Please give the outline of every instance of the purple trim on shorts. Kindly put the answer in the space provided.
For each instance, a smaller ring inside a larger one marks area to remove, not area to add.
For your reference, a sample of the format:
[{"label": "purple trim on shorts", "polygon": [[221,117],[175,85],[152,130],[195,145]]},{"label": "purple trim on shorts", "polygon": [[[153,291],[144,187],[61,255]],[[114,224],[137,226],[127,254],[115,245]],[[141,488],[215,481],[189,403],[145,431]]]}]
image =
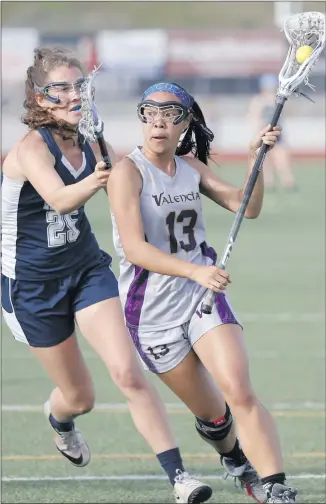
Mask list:
[{"label": "purple trim on shorts", "polygon": [[217,293],[215,297],[215,305],[219,316],[221,320],[222,324],[229,324],[227,323],[235,324],[239,324],[239,323],[235,317],[227,301],[226,297],[224,293]]},{"label": "purple trim on shorts", "polygon": [[135,346],[140,356],[151,371],[156,372],[156,368],[143,351],[141,345],[139,338],[139,332],[138,334],[142,307],[144,302],[145,293],[149,275],[149,271],[135,265],[135,275],[128,291],[125,308],[125,313],[126,323]]},{"label": "purple trim on shorts", "polygon": [[[223,324],[232,323],[239,324],[234,315],[228,303],[224,293],[217,293],[215,297],[215,305],[220,318]],[[201,245],[203,256],[208,257],[212,260],[215,266],[217,259],[217,255],[216,251],[205,242],[204,241]]]},{"label": "purple trim on shorts", "polygon": [[134,344],[141,358],[147,366],[150,371],[157,374],[157,370],[155,366],[152,361],[148,358],[146,354],[143,350],[139,339],[138,328],[128,327],[128,329]]}]

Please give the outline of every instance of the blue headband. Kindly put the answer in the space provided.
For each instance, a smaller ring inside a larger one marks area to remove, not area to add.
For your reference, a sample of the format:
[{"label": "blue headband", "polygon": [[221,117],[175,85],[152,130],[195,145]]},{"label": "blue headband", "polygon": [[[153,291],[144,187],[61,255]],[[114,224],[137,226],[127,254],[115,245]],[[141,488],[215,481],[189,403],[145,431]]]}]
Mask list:
[{"label": "blue headband", "polygon": [[190,95],[182,88],[175,84],[171,83],[156,83],[148,88],[144,93],[142,97],[142,101],[144,101],[148,95],[157,92],[166,92],[170,93],[174,95],[181,100],[181,102],[186,108],[191,108],[194,102],[194,98]]}]

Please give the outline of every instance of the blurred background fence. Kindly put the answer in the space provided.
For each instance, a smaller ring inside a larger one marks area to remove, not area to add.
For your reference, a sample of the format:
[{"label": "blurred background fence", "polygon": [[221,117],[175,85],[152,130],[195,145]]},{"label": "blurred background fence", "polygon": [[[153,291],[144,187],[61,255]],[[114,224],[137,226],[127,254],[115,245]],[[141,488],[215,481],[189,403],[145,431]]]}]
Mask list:
[{"label": "blurred background fence", "polygon": [[[89,71],[97,64],[102,63],[102,70],[96,82],[97,91],[96,98],[106,126],[106,136],[121,156],[132,148],[140,139],[140,129],[136,116],[136,104],[143,90],[151,83],[162,80],[175,81],[184,86],[195,96],[216,136],[214,148],[219,155],[227,159],[240,158],[245,155],[248,141],[253,132],[247,118],[250,98],[258,92],[260,76],[265,73],[279,73],[288,47],[281,27],[284,17],[294,12],[308,10],[325,10],[325,3],[311,1],[291,2],[247,1],[233,2],[166,2],[5,2],[2,6],[2,113],[3,117],[2,152],[3,156],[26,129],[20,122],[24,94],[24,80],[27,67],[32,63],[34,46],[59,46],[69,48],[76,52]],[[287,142],[296,157],[325,157],[325,55],[315,68],[311,81],[318,91],[314,94],[315,105],[304,99],[291,98],[284,112],[283,126]]]}]

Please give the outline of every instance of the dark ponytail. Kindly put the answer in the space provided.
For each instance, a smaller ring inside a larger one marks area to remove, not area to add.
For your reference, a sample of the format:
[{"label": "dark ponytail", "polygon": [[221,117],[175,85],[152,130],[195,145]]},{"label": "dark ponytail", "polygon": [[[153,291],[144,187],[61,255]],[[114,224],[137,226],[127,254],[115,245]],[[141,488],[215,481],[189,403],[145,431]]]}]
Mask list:
[{"label": "dark ponytail", "polygon": [[214,140],[214,135],[210,129],[206,126],[206,122],[203,114],[197,102],[195,100],[191,108],[193,117],[182,140],[176,150],[176,155],[183,156],[191,153],[207,166],[210,152],[210,143]]}]

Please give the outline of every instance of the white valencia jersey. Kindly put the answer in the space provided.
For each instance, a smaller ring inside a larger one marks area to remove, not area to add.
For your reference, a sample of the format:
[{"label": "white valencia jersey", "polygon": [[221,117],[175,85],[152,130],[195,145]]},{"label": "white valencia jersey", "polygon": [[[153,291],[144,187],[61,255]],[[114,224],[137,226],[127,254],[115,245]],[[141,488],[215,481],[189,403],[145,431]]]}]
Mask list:
[{"label": "white valencia jersey", "polygon": [[[176,170],[175,176],[171,177],[153,165],[137,147],[128,157],[135,163],[142,177],[142,189],[140,197],[141,214],[146,241],[164,252],[198,265],[211,265],[216,263],[216,254],[213,248],[208,246],[205,240],[206,234],[202,211],[202,203],[199,189],[200,179],[199,173],[187,163],[185,159],[175,156]],[[190,320],[205,291],[204,287],[186,278],[173,277],[150,272],[127,261],[120,239],[113,214],[112,216],[114,245],[120,262],[119,291],[124,310],[127,325],[145,331],[160,330],[175,327]]]}]

